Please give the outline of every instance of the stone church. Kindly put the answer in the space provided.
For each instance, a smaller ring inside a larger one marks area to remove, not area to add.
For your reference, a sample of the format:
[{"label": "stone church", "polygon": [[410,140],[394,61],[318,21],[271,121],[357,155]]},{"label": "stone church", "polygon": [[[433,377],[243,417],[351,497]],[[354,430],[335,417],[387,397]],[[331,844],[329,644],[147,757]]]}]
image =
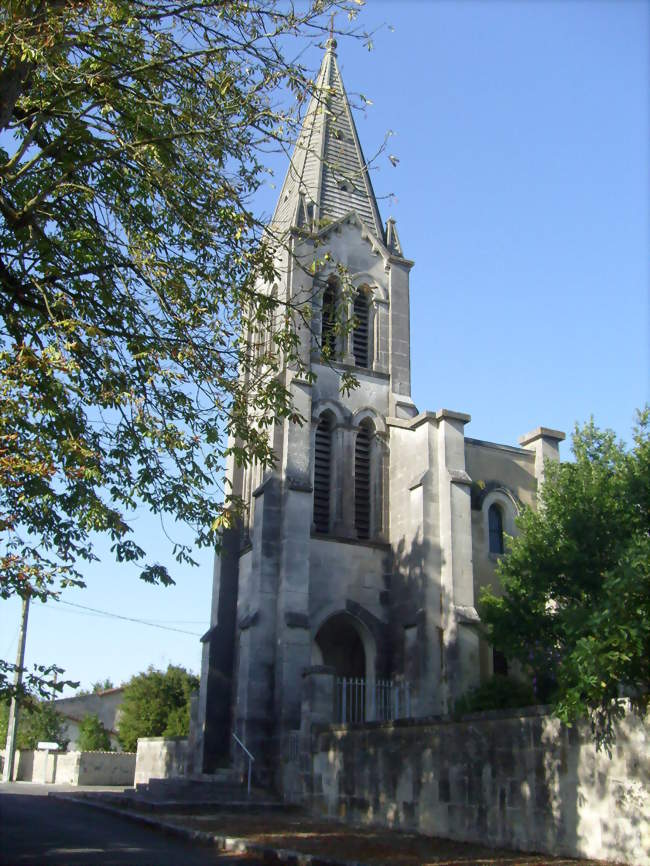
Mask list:
[{"label": "stone church", "polygon": [[[411,399],[409,301],[409,278],[414,262],[407,258],[392,220],[382,222],[339,69],[335,41],[330,39],[271,225],[283,237],[278,264],[283,279],[272,289],[280,300],[312,304],[311,324],[301,332],[302,359],[316,379],[289,369],[284,372],[298,411],[310,424],[278,423],[272,432],[276,463],[274,471],[229,465],[227,472],[232,491],[247,503],[244,523],[227,531],[215,563],[211,627],[204,637],[197,733],[199,768],[206,772],[246,757],[231,735],[236,734],[255,758],[255,774],[289,796],[296,791],[300,748],[313,722],[364,722],[446,715],[463,693],[494,673],[507,673],[507,663],[479,637],[475,604],[481,586],[494,581],[494,568],[521,504],[534,505],[546,458],[556,458],[564,433],[541,427],[519,439],[519,448],[467,437],[468,414],[447,409],[420,412]],[[336,312],[344,302],[353,327],[348,333],[336,326]],[[339,384],[344,371],[354,372],[359,386],[344,395]],[[313,276],[308,265],[317,258],[325,264]],[[342,292],[341,273],[347,274],[348,291]]]}]

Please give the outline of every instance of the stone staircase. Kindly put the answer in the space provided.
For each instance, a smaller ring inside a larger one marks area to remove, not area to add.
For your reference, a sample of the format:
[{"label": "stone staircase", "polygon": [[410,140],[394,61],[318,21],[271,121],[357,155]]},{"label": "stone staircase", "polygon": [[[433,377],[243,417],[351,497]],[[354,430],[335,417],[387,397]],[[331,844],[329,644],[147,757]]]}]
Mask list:
[{"label": "stone staircase", "polygon": [[232,770],[221,770],[216,773],[166,779],[152,779],[148,782],[120,792],[104,792],[80,794],[85,799],[100,798],[106,804],[140,812],[186,814],[197,814],[221,811],[254,812],[270,811],[290,808],[269,791],[253,787],[249,794],[238,773]]}]

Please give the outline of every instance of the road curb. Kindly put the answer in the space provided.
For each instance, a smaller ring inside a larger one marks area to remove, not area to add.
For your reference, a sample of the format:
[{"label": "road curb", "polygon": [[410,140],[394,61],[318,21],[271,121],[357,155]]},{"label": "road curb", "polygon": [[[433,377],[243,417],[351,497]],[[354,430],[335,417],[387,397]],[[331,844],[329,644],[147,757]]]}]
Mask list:
[{"label": "road curb", "polygon": [[288,864],[292,866],[368,866],[360,861],[336,860],[293,850],[273,847],[250,842],[242,837],[227,836],[189,828],[156,819],[147,815],[124,809],[74,794],[50,792],[47,797],[67,802],[72,802],[98,809],[123,817],[135,822],[148,825],[165,833],[207,846],[212,845],[222,852],[255,854],[263,858],[265,862]]}]

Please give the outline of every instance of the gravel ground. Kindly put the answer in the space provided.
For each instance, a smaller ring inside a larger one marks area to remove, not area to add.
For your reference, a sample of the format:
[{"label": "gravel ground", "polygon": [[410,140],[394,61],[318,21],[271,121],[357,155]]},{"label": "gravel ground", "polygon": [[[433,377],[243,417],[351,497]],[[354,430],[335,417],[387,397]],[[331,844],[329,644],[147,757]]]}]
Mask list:
[{"label": "gravel ground", "polygon": [[217,814],[196,816],[172,814],[157,815],[160,820],[222,836],[242,838],[251,843],[296,851],[339,861],[351,861],[389,866],[426,866],[431,863],[441,866],[534,866],[603,866],[603,861],[583,860],[524,853],[458,842],[411,833],[373,828],[356,828],[336,822],[319,820],[292,814],[246,815],[222,812]]}]

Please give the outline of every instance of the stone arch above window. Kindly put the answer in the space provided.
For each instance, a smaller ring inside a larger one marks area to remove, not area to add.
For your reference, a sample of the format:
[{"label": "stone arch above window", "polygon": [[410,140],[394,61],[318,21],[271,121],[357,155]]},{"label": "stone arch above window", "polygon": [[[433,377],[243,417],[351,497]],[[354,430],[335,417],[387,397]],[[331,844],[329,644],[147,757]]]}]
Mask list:
[{"label": "stone arch above window", "polygon": [[492,487],[484,496],[481,504],[484,517],[484,526],[487,550],[490,556],[499,556],[505,552],[505,536],[516,534],[515,519],[519,512],[519,504],[511,492],[506,487]]},{"label": "stone arch above window", "polygon": [[328,412],[333,416],[335,425],[341,425],[350,424],[352,420],[352,414],[337,402],[329,399],[322,399],[315,402],[312,407],[312,422],[316,424],[324,413]]},{"label": "stone arch above window", "polygon": [[353,286],[359,288],[364,286],[368,292],[371,301],[375,301],[388,302],[388,296],[386,288],[375,280],[373,276],[366,272],[359,272],[350,275],[350,280]]},{"label": "stone arch above window", "polygon": [[360,427],[365,420],[369,421],[376,432],[380,434],[386,433],[386,425],[383,417],[372,407],[367,406],[358,410],[352,417],[352,423],[354,427]]}]

